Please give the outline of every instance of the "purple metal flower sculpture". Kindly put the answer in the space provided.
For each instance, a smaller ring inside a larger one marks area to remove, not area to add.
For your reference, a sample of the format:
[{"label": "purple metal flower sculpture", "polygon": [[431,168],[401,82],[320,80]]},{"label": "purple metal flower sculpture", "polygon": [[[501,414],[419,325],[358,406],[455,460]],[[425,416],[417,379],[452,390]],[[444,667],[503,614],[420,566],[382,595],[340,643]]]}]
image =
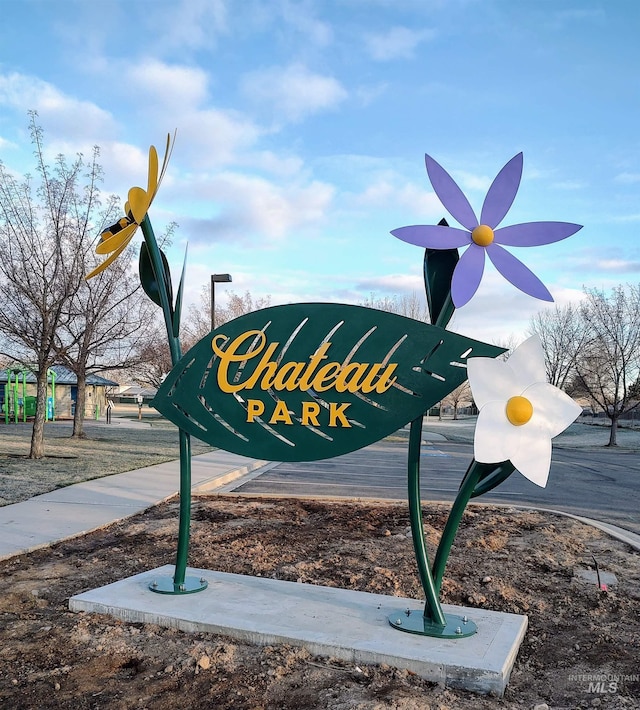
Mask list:
[{"label": "purple metal flower sculpture", "polygon": [[406,242],[431,249],[446,250],[469,245],[454,270],[451,287],[451,294],[454,305],[458,308],[468,303],[478,289],[484,269],[485,251],[498,271],[517,288],[533,297],[548,301],[553,301],[551,294],[543,283],[520,261],[502,246],[528,247],[552,243],[565,239],[581,229],[581,225],[563,222],[535,222],[519,224],[496,229],[506,215],[514,200],[521,180],[523,161],[523,156],[520,152],[510,160],[497,175],[486,195],[479,220],[461,189],[449,174],[430,156],[425,156],[427,173],[435,192],[446,209],[466,230],[437,225],[421,225],[401,227],[390,232],[396,237]]}]

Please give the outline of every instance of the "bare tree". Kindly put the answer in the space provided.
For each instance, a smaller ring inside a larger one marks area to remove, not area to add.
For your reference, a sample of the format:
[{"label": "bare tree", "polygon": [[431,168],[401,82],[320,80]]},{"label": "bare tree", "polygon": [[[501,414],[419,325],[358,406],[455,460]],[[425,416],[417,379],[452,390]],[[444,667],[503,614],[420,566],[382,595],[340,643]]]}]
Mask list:
[{"label": "bare tree", "polygon": [[446,397],[444,399],[442,403],[452,407],[454,412],[453,419],[457,420],[460,407],[464,404],[473,402],[473,399],[470,387],[467,380],[457,387]]},{"label": "bare tree", "polygon": [[521,339],[513,334],[509,335],[492,341],[492,344],[498,347],[503,348],[504,352],[496,358],[499,360],[506,361],[517,347],[521,344]]},{"label": "bare tree", "polygon": [[[54,345],[57,359],[75,373],[77,380],[77,394],[72,437],[84,438],[84,421],[86,398],[86,379],[88,374],[106,369],[127,369],[140,362],[142,345],[152,330],[154,318],[154,304],[143,294],[139,281],[130,277],[131,255],[128,260],[125,253],[111,267],[89,281],[83,280],[69,302],[69,316],[57,331]],[[96,264],[93,253],[86,254],[84,273],[88,273]]]},{"label": "bare tree", "polygon": [[565,389],[576,375],[576,363],[584,348],[589,336],[589,330],[584,321],[580,308],[572,304],[543,310],[531,318],[529,332],[539,336],[544,350],[548,381],[560,389]]},{"label": "bare tree", "polygon": [[363,306],[393,313],[425,322],[430,321],[426,300],[420,298],[417,292],[413,292],[410,294],[377,297],[373,292],[361,305]]},{"label": "bare tree", "polygon": [[620,416],[638,406],[638,401],[634,399],[635,385],[640,374],[640,287],[628,285],[615,287],[609,295],[597,289],[585,289],[587,298],[579,309],[588,335],[585,344],[581,350],[576,363],[576,387],[581,390],[602,409],[611,422],[610,436],[608,446],[617,446],[616,434]]},{"label": "bare tree", "polygon": [[[183,327],[183,341],[187,349],[207,335],[211,329],[211,305],[210,284],[206,284],[201,288],[200,299],[200,304],[190,304],[189,313]],[[251,312],[271,306],[271,296],[255,297],[247,290],[244,294],[238,294],[232,291],[227,292],[227,306],[215,304],[215,321],[217,327],[229,321]]]},{"label": "bare tree", "polygon": [[37,115],[31,112],[29,127],[36,161],[37,183],[35,189],[30,175],[20,182],[0,162],[0,282],[2,287],[3,301],[0,311],[0,328],[9,354],[35,371],[37,383],[37,404],[30,451],[31,458],[41,458],[44,454],[44,427],[48,368],[55,362],[55,333],[70,318],[69,303],[84,278],[84,257],[92,241],[109,220],[114,208],[113,200],[102,208],[98,186],[101,174],[96,147],[88,164],[80,154],[71,164],[62,155],[56,158],[52,168],[47,164],[44,155],[42,130],[36,123]]},{"label": "bare tree", "polygon": [[156,326],[152,332],[145,337],[144,341],[140,344],[138,352],[138,363],[129,369],[134,380],[140,384],[155,388],[159,387],[173,367],[170,350],[166,340],[166,336],[161,327]]}]

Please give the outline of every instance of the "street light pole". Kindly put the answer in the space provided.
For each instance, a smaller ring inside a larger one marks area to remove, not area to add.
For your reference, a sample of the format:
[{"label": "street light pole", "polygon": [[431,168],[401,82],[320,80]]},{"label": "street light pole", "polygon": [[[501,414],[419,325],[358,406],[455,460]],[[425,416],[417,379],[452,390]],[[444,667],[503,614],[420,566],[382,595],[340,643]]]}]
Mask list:
[{"label": "street light pole", "polygon": [[211,277],[211,331],[215,330],[215,283],[227,283],[232,282],[232,278],[230,274],[212,274]]}]

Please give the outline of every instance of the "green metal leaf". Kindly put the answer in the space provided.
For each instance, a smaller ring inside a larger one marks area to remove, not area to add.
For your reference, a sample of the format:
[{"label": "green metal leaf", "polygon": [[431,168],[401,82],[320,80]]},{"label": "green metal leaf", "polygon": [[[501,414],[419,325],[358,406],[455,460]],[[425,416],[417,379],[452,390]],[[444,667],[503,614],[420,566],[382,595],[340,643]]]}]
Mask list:
[{"label": "green metal leaf", "polygon": [[173,334],[175,338],[179,337],[182,307],[184,282],[187,259],[187,249],[185,249],[185,255],[176,299],[173,316]]},{"label": "green metal leaf", "polygon": [[471,495],[472,499],[484,494],[492,490],[506,480],[516,469],[510,461],[506,461],[498,464],[485,465],[491,467],[490,471],[486,472],[475,487]]},{"label": "green metal leaf", "polygon": [[221,326],[187,352],[164,381],[153,403],[157,410],[187,432],[214,446],[246,456],[283,461],[318,460],[354,451],[387,436],[420,415],[466,380],[466,359],[470,356],[496,357],[503,350],[409,318],[364,307],[335,304],[294,304],[263,309],[243,316]]},{"label": "green metal leaf", "polygon": [[[146,242],[142,241],[139,260],[139,273],[141,282],[143,289],[150,299],[159,306],[161,306],[159,287],[153,268],[151,259]],[[168,301],[171,305],[173,299],[170,270],[166,257],[162,251],[160,251],[164,272],[162,288],[165,288],[168,296]]]},{"label": "green metal leaf", "polygon": [[[432,323],[442,327],[446,327],[455,310],[451,297],[451,282],[453,273],[459,258],[458,249],[443,250],[427,249],[425,250],[424,265],[424,277],[428,308]],[[448,226],[447,220],[443,219],[439,222],[439,226]]]}]

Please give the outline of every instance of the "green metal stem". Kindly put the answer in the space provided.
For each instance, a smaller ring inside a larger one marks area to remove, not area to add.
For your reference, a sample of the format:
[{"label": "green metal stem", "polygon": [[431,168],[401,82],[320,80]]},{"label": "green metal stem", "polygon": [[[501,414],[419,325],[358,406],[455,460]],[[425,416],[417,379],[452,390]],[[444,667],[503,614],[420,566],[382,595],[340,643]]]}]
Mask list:
[{"label": "green metal stem", "polygon": [[408,456],[408,498],[413,544],[417,562],[419,575],[426,600],[424,618],[437,625],[446,626],[446,620],[438,599],[438,595],[429,566],[423,523],[420,494],[420,453],[423,417],[421,416],[411,422],[410,430]]},{"label": "green metal stem", "polygon": [[495,464],[481,464],[474,459],[469,466],[452,507],[436,551],[432,571],[436,595],[440,594],[444,572],[451,548],[465,510],[475,488],[482,475],[495,468]]},{"label": "green metal stem", "polygon": [[[191,456],[190,435],[179,428],[180,474],[179,505],[179,519],[178,540],[173,584],[177,587],[185,582],[190,534],[191,496]],[[152,266],[158,287],[172,361],[172,365],[176,365],[181,356],[181,351],[179,338],[175,338],[171,313],[171,306],[164,280],[164,270],[159,248],[148,216],[146,216],[140,225],[149,252]]]},{"label": "green metal stem", "polygon": [[185,580],[188,556],[190,533],[191,495],[191,451],[189,435],[179,428],[180,454],[180,484],[179,499],[180,503],[178,540],[174,578],[174,585],[182,585]]}]

